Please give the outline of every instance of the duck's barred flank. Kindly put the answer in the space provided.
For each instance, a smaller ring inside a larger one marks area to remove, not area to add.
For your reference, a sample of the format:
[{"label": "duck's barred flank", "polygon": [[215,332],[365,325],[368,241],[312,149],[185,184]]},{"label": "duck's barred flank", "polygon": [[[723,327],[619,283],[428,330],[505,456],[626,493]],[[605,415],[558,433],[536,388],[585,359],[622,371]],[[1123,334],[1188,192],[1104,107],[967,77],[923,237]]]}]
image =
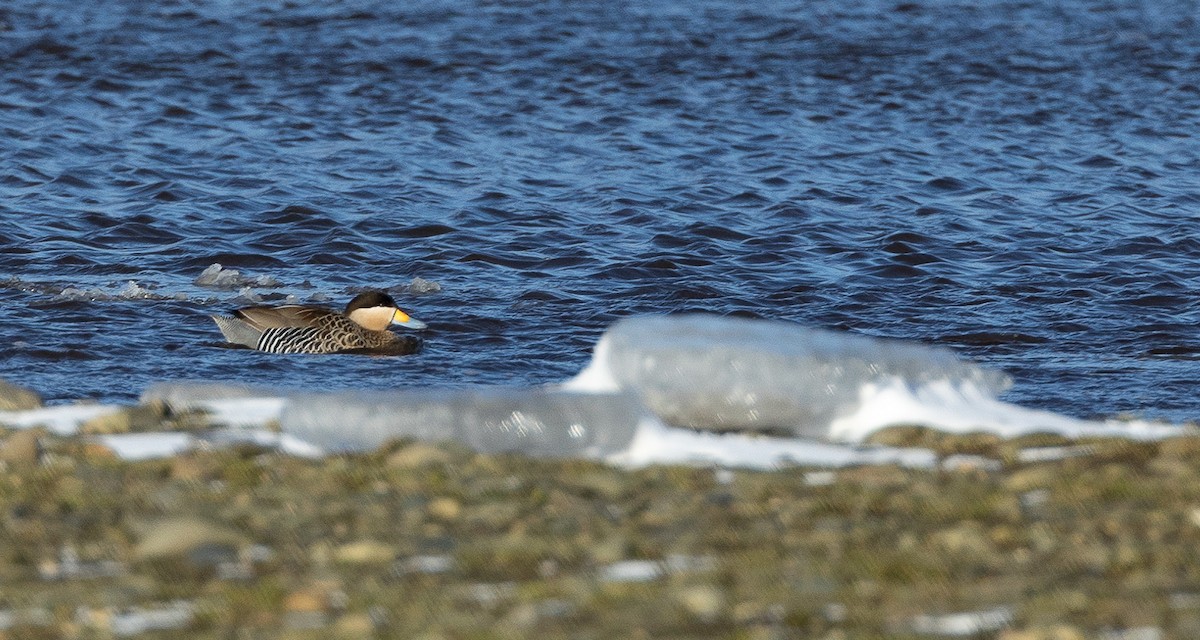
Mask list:
[{"label": "duck's barred flank", "polygon": [[355,349],[375,349],[385,347],[397,341],[397,336],[389,331],[372,331],[361,327],[351,319],[331,313],[319,318],[317,327],[277,327],[264,330],[255,348],[270,353],[333,353]]},{"label": "duck's barred flank", "polygon": [[393,333],[367,330],[350,320],[342,316],[331,314],[319,319],[320,326],[300,327],[277,327],[264,330],[255,347],[261,351],[286,354],[296,353],[321,354],[360,349],[377,349],[385,347],[398,340]]},{"label": "duck's barred flank", "polygon": [[258,350],[271,353],[289,354],[294,353],[329,353],[339,350],[335,347],[331,348],[320,329],[299,327],[269,329],[263,332],[255,347]]}]

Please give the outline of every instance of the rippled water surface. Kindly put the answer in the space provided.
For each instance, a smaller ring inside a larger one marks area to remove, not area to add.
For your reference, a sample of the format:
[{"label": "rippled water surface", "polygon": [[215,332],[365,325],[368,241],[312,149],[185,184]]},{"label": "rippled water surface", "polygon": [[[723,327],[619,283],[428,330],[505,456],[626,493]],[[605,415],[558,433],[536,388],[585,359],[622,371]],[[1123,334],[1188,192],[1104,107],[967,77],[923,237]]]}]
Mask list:
[{"label": "rippled water surface", "polygon": [[[323,388],[542,383],[577,372],[604,326],[626,314],[697,310],[776,318],[869,334],[943,343],[1014,376],[1010,400],[1082,416],[1134,413],[1178,420],[1200,418],[1200,307],[1200,11],[1193,2],[1083,1],[833,1],[393,1],[17,0],[0,7],[0,311],[3,376],[35,387],[50,399],[134,397],[151,381],[169,378],[232,379]],[[272,356],[225,348],[207,315],[257,298],[344,301],[363,287],[389,287],[430,327],[423,352],[402,358]],[[250,289],[199,287],[195,279],[213,262],[241,271]],[[414,276],[438,283],[441,291],[410,292]]]}]

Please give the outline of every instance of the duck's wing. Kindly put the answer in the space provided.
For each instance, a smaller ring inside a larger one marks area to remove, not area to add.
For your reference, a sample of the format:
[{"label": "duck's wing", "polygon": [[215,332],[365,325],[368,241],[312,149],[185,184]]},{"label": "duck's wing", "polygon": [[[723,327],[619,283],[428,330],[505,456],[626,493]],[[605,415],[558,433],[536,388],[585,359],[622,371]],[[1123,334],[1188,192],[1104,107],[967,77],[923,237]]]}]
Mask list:
[{"label": "duck's wing", "polygon": [[331,309],[302,305],[286,305],[282,306],[255,306],[238,309],[233,312],[236,317],[260,330],[275,328],[300,327],[319,327],[328,321],[330,317],[341,315]]},{"label": "duck's wing", "polygon": [[228,342],[252,348],[256,347],[263,333],[263,329],[254,326],[236,317],[220,315],[211,316]]}]

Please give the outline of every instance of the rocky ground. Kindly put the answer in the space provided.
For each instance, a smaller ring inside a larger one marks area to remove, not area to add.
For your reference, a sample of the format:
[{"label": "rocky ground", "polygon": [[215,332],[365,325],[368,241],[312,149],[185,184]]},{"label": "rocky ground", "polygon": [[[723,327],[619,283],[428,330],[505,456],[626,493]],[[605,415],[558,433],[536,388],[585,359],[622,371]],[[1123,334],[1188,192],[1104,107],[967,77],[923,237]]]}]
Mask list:
[{"label": "rocky ground", "polygon": [[[838,470],[791,468],[768,472],[679,467],[624,470],[593,462],[479,455],[459,447],[397,441],[368,455],[305,460],[251,447],[198,451],[160,460],[128,462],[81,436],[58,437],[38,429],[3,432],[0,443],[0,629],[5,637],[394,638],[873,638],[1200,638],[1200,436],[1142,444],[1119,440],[1068,442],[1044,436],[1005,442],[989,436],[947,436],[911,427],[880,433],[881,443],[930,447],[945,456],[937,470],[874,466]],[[96,423],[92,430],[193,429],[196,422],[143,408],[129,420]]]}]

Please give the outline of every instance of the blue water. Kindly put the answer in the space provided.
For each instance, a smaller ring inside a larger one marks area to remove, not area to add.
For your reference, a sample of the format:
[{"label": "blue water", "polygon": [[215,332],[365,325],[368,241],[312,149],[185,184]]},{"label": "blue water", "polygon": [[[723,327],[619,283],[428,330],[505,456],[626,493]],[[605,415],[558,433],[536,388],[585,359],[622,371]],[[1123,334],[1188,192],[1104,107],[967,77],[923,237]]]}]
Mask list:
[{"label": "blue water", "polygon": [[[238,380],[319,388],[532,384],[563,379],[581,369],[604,326],[625,315],[690,310],[782,319],[860,333],[944,344],[1016,378],[1009,400],[1084,417],[1125,413],[1179,420],[1200,419],[1200,306],[1200,9],[1189,0],[923,1],[458,1],[450,2],[219,0],[13,0],[0,9],[0,373],[52,399],[133,399],[151,381],[182,378]],[[423,352],[402,358],[273,356],[225,348],[207,315],[257,299],[343,302],[364,287],[391,287],[407,310],[430,325]],[[246,290],[197,287],[196,277],[214,262],[267,284]],[[442,285],[437,293],[409,293],[417,276]]]}]

